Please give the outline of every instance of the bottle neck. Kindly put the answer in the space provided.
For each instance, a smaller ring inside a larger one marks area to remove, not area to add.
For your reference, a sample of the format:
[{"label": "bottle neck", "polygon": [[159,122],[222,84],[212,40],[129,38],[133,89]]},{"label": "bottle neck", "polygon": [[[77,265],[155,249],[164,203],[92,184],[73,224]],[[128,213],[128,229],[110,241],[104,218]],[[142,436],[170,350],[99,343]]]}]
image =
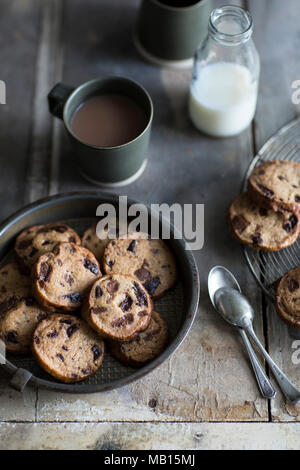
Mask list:
[{"label": "bottle neck", "polygon": [[225,7],[218,8],[212,11],[209,21],[208,30],[209,36],[216,41],[224,45],[231,46],[239,45],[247,42],[251,37],[253,29],[253,24],[251,15],[245,10],[236,6],[223,6]]}]

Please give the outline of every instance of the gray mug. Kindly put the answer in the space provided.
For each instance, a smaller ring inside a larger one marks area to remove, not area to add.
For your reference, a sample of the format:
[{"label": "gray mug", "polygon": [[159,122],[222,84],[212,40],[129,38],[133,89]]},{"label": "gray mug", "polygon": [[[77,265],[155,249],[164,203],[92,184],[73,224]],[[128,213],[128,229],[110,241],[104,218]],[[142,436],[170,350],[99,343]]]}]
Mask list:
[{"label": "gray mug", "polygon": [[[63,120],[65,127],[70,138],[78,166],[81,173],[85,178],[94,184],[110,187],[115,187],[129,184],[140,176],[146,166],[148,149],[153,115],[153,106],[151,98],[147,91],[139,84],[129,79],[121,77],[103,77],[86,82],[76,88],[60,83],[56,84],[48,95],[49,110],[55,116]],[[110,93],[126,96],[135,102],[144,111],[147,123],[145,129],[134,139],[127,143],[112,147],[100,147],[89,144],[79,139],[74,133],[71,126],[71,121],[78,107],[91,97]]]},{"label": "gray mug", "polygon": [[200,42],[204,39],[207,34],[207,30],[209,15],[212,9],[212,4],[211,0],[190,1],[188,0],[143,0],[140,8],[135,35],[135,42],[138,49],[143,56],[149,60],[159,65],[191,66],[194,53]]}]

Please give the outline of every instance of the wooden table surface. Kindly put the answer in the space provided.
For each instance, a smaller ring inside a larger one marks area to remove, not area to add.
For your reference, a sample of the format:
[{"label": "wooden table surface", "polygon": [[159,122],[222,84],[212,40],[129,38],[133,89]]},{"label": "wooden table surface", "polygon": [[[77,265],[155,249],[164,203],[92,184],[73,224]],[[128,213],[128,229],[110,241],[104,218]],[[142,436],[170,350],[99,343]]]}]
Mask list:
[{"label": "wooden table surface", "polygon": [[242,177],[250,161],[261,146],[275,131],[298,115],[300,108],[292,103],[292,82],[300,77],[300,47],[299,0],[268,0],[230,1],[248,8],[254,17],[254,37],[261,59],[261,76],[257,112],[253,126],[236,138],[214,139],[201,135],[191,125],[187,114],[186,101],[191,72],[161,69],[143,61],[134,48],[132,36],[139,0],[0,0],[0,32],[1,80],[5,81],[7,89],[7,104],[0,106],[1,169],[0,174],[0,218],[4,219],[17,209],[46,195],[77,190],[95,190],[77,172],[67,138],[60,121],[52,119],[47,110],[46,94],[57,80],[76,85],[97,76],[111,74],[122,75],[139,81],[150,93],[154,102],[155,114],[148,166],[138,181],[117,192],[150,203],[158,202],[205,203],[205,247],[196,254],[202,284],[200,306],[194,326],[181,347],[166,363],[143,379],[118,390],[90,395],[72,395],[27,388],[23,395],[7,386],[8,376],[0,368],[0,448],[51,449],[125,449],[300,448],[300,407],[287,404],[279,391],[272,403],[261,398],[242,345],[237,334],[217,316],[209,304],[206,281],[209,269],[216,264],[223,264],[236,274],[244,290],[254,305],[256,314],[255,329],[272,356],[292,380],[300,388],[300,368],[292,363],[292,341],[285,326],[261,294],[245,264],[240,247],[231,239],[226,226],[226,207],[239,190]]}]

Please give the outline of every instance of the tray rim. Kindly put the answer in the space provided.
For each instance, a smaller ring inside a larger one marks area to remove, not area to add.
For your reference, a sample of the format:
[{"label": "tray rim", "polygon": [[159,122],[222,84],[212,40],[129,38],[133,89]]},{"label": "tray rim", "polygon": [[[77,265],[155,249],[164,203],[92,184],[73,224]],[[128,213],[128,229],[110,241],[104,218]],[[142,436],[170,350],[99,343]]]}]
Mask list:
[{"label": "tray rim", "polygon": [[[186,256],[193,280],[191,288],[192,295],[188,302],[186,317],[178,333],[162,354],[148,364],[141,368],[133,371],[130,375],[119,378],[107,383],[99,384],[89,384],[83,385],[54,382],[36,377],[32,374],[29,379],[24,385],[20,384],[19,391],[23,391],[27,383],[36,387],[56,391],[74,393],[91,393],[102,392],[112,390],[128,384],[137,380],[143,377],[158,367],[164,362],[177,350],[184,340],[189,332],[193,324],[197,314],[200,296],[200,283],[198,267],[194,256],[191,250],[184,250],[184,246],[189,245],[183,236],[181,240],[177,240]],[[98,199],[107,202],[117,202],[120,195],[95,191],[77,191],[75,192],[60,193],[40,199],[17,210],[0,224],[0,244],[2,237],[8,229],[28,215],[42,208],[50,207],[56,203],[75,201],[83,198],[92,199]],[[23,369],[16,367],[11,361],[6,360],[6,364],[0,364],[8,373],[14,376]],[[129,198],[127,198],[128,205],[142,202]],[[174,225],[170,224],[171,233],[174,233]],[[143,203],[149,211],[151,206]],[[160,220],[163,224],[163,220],[160,214]]]}]

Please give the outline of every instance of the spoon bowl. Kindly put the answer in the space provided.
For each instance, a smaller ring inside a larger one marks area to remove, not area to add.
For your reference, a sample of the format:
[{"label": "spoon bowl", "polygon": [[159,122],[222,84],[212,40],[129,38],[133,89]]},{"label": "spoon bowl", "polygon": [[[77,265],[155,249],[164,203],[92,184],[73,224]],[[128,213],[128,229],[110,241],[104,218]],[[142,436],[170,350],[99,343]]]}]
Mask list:
[{"label": "spoon bowl", "polygon": [[234,289],[227,287],[222,287],[215,292],[214,299],[215,308],[226,321],[231,324],[238,327],[243,328],[251,324],[254,317],[254,311],[247,298],[238,291]]},{"label": "spoon bowl", "polygon": [[233,275],[229,270],[222,266],[216,266],[211,269],[208,278],[208,290],[211,302],[215,308],[215,294],[219,289],[224,288],[229,288],[234,289],[239,292],[241,292],[241,289],[236,279]]}]

